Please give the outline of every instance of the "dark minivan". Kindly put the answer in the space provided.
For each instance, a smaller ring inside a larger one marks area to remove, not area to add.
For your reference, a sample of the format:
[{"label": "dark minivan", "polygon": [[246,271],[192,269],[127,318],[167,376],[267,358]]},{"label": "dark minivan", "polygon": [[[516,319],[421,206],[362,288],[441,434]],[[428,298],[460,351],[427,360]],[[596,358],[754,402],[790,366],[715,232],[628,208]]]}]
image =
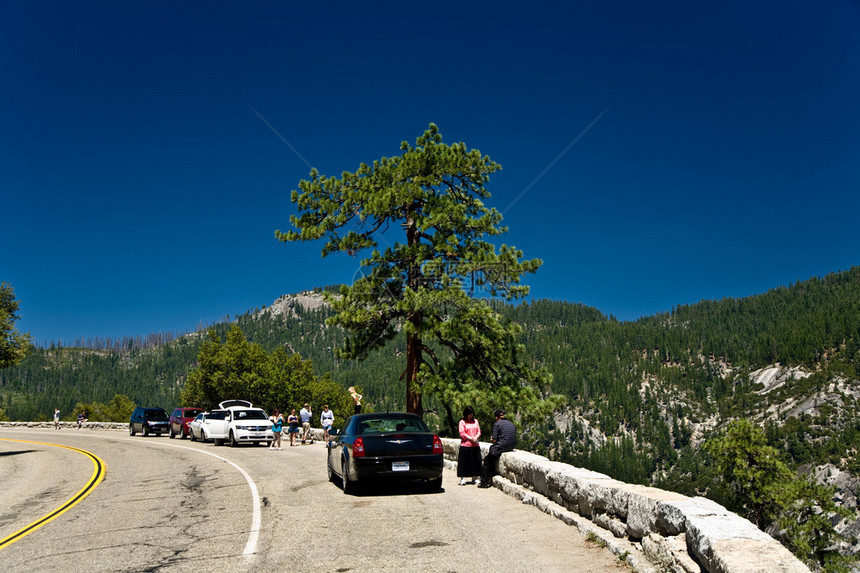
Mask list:
[{"label": "dark minivan", "polygon": [[136,407],[131,416],[129,426],[129,434],[133,437],[138,431],[147,437],[151,432],[159,435],[163,432],[168,431],[169,422],[169,418],[165,410],[158,408]]}]

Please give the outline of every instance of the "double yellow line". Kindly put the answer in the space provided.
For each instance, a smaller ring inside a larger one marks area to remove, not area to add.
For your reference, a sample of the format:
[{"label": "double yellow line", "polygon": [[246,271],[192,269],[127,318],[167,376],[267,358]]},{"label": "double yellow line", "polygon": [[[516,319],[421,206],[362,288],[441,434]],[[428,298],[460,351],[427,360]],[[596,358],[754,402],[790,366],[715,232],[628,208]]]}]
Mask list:
[{"label": "double yellow line", "polygon": [[86,498],[104,478],[106,469],[104,462],[94,454],[84,450],[64,445],[23,440],[0,439],[4,441],[36,444],[63,448],[80,453],[90,458],[94,466],[93,474],[85,486],[61,506],[27,526],[8,536],[0,541],[0,550],[38,529],[61,515]]}]

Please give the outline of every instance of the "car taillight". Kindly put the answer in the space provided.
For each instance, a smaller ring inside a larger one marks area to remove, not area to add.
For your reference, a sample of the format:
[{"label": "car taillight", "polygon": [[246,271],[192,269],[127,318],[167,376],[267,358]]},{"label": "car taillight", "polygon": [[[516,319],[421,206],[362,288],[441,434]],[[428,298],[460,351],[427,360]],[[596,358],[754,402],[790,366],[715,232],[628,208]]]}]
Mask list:
[{"label": "car taillight", "polygon": [[437,435],[433,435],[433,454],[443,454],[443,446],[440,438]]},{"label": "car taillight", "polygon": [[365,457],[365,451],[362,437],[357,437],[353,445],[353,457]]}]

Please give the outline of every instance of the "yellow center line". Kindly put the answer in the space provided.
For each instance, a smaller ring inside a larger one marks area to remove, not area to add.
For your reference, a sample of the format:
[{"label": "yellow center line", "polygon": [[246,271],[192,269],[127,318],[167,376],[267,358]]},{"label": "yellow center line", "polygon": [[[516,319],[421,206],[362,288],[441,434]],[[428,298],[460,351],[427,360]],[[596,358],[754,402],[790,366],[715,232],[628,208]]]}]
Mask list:
[{"label": "yellow center line", "polygon": [[63,448],[83,454],[89,457],[93,463],[94,469],[92,476],[85,486],[61,506],[32,523],[7,537],[0,540],[0,550],[29,534],[58,517],[76,505],[89,495],[104,478],[106,469],[104,462],[97,456],[85,450],[65,445],[41,442],[0,438],[3,441],[36,444]]}]

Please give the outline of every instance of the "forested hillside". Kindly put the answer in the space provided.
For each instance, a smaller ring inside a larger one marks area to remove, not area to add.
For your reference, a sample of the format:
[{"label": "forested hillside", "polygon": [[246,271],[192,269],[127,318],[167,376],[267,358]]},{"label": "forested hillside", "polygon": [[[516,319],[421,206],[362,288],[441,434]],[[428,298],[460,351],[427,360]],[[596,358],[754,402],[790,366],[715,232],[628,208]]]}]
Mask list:
[{"label": "forested hillside", "polygon": [[[829,464],[858,474],[860,371],[860,267],[745,298],[702,302],[631,322],[620,322],[584,305],[542,300],[512,306],[497,303],[497,310],[523,326],[522,339],[534,364],[544,364],[553,374],[552,392],[566,396],[568,407],[539,427],[523,428],[521,446],[553,458],[598,470],[630,482],[657,483],[690,492],[702,487],[707,471],[690,471],[695,464],[706,464],[696,446],[733,418],[748,417],[765,426],[770,443],[785,453],[792,466]],[[50,348],[37,350],[18,366],[0,371],[0,407],[12,420],[47,419],[56,406],[69,418],[76,402],[109,402],[115,394],[124,394],[138,404],[174,407],[196,356],[202,337],[198,333],[167,338],[165,343],[152,346],[131,345],[107,348]],[[344,341],[343,331],[324,323],[330,312],[318,293],[284,297],[270,307],[251,310],[235,320],[248,338],[270,351],[280,346],[311,360],[318,375],[328,372],[339,384],[360,386],[370,406],[378,410],[403,408],[404,394],[400,380],[405,344],[398,340],[361,363],[339,360],[334,352]],[[428,418],[446,432],[450,425],[440,404],[427,400]],[[762,384],[762,369],[768,368],[775,383]],[[212,326],[223,339],[230,325],[223,323]]]},{"label": "forested hillside", "polygon": [[[534,450],[644,483],[675,463],[678,454],[734,417],[749,417],[769,421],[770,437],[798,463],[834,461],[844,468],[857,469],[856,453],[859,435],[856,403],[860,389],[860,267],[848,271],[814,279],[752,297],[703,302],[632,322],[609,320],[590,309],[544,301],[509,309],[509,316],[523,324],[527,348],[554,373],[554,391],[567,395],[576,424],[563,419],[534,442]],[[777,388],[763,389],[753,372],[776,364],[796,374]],[[793,419],[789,414],[791,404],[798,406]],[[625,450],[625,455],[614,455],[613,449]],[[618,438],[606,447],[606,437]]]}]

